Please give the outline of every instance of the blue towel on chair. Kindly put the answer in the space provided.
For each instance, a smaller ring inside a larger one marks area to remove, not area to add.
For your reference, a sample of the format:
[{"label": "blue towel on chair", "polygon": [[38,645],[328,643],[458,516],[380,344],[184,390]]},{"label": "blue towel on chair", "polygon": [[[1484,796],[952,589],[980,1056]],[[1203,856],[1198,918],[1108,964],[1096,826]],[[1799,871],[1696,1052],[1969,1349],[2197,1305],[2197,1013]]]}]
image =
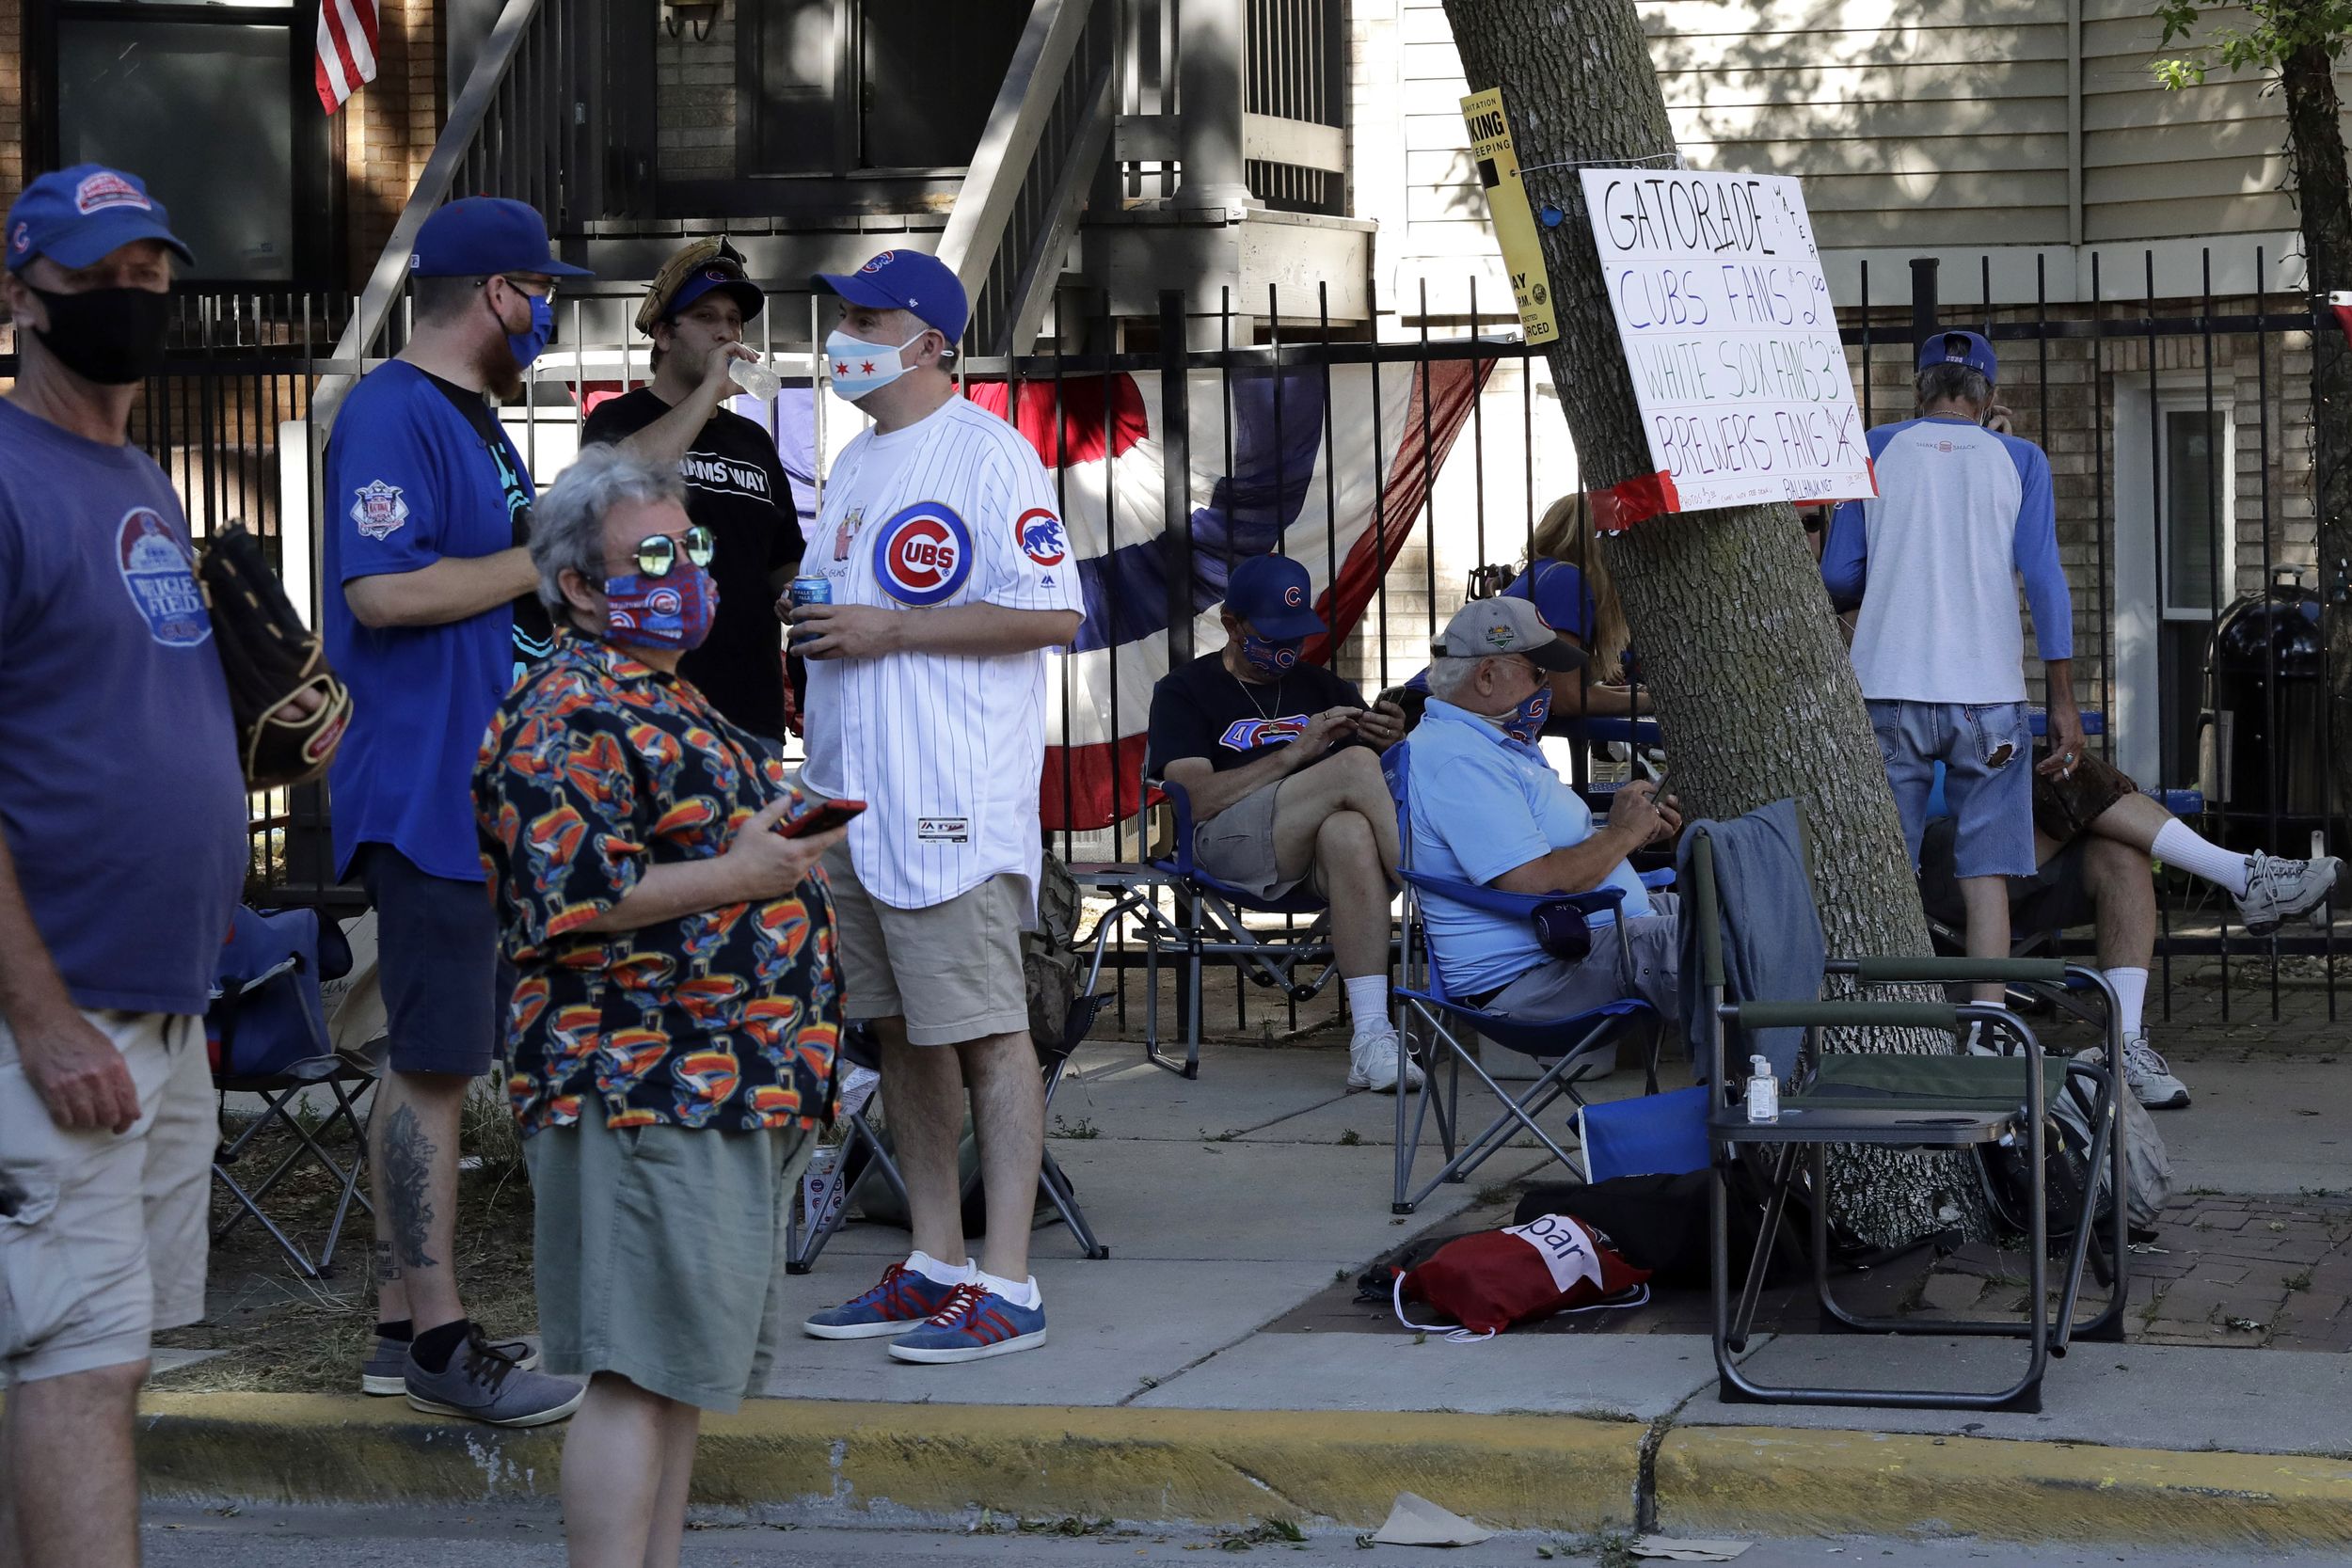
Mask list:
[{"label": "blue towel on chair", "polygon": [[[1686,893],[1681,961],[1683,1026],[1695,1071],[1704,1079],[1710,1070],[1712,1024],[1704,1014],[1703,969],[1692,849],[1701,832],[1711,841],[1728,1002],[1818,1000],[1826,954],[1793,800],[1783,800],[1730,821],[1694,821],[1684,834],[1677,854],[1677,883]],[[1803,1037],[1801,1028],[1775,1028],[1728,1037],[1728,1048],[1743,1053],[1726,1070],[1735,1080],[1746,1076],[1746,1054],[1765,1054],[1784,1080],[1795,1070]]]}]

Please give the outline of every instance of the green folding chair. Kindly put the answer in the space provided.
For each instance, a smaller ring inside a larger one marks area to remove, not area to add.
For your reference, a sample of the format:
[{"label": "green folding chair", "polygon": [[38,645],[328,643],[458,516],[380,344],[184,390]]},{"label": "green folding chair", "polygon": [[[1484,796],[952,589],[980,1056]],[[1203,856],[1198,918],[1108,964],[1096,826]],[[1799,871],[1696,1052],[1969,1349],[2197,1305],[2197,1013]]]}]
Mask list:
[{"label": "green folding chair", "polygon": [[[1702,995],[1711,1045],[1709,1137],[1715,1148],[1711,1204],[1713,1338],[1721,1399],[1726,1402],[2038,1411],[2046,1364],[2074,1338],[2121,1340],[2130,1256],[2121,1209],[2127,1175],[2113,1069],[2068,1060],[2052,1071],[2037,1036],[2007,1006],[1893,1000],[1727,1000],[1721,907],[1711,843],[1694,824],[1690,915],[1698,922]],[[1836,1145],[1904,1149],[2023,1148],[2032,1185],[2027,1231],[2028,1310],[2023,1322],[1860,1316],[1837,1303],[1831,1279],[1829,1148]],[[1997,1336],[2027,1340],[2024,1373],[2001,1390],[1831,1388],[1763,1383],[1740,1364],[1799,1177],[1808,1177],[1812,1266],[1822,1331],[1946,1337]],[[2093,1131],[2088,1171],[2109,1165],[2106,1209],[2113,1252],[2100,1270],[2111,1289],[2107,1306],[2089,1323],[2074,1324],[2081,1277],[2096,1233],[2097,1181],[2085,1180],[2064,1260],[2060,1301],[2053,1310],[2047,1304],[2051,1220],[2045,1159],[2053,1095],[2077,1094]],[[2055,959],[1830,958],[1824,969],[1863,988],[2002,981],[2090,985],[2107,1001],[2107,1065],[2122,1060],[2114,1000],[2102,974]],[[1740,1074],[1725,1071],[1734,1031],[1795,1027],[1805,1032],[1792,1088],[1782,1096],[1778,1122],[1748,1122]],[[1939,1055],[1823,1051],[1826,1032],[1920,1027],[1959,1037],[1974,1022],[2003,1049],[1999,1055]],[[1760,1166],[1765,1195],[1758,1245],[1734,1302],[1729,1219],[1735,1181]],[[1758,918],[1819,920],[1809,902],[1801,911],[1776,907]]]}]

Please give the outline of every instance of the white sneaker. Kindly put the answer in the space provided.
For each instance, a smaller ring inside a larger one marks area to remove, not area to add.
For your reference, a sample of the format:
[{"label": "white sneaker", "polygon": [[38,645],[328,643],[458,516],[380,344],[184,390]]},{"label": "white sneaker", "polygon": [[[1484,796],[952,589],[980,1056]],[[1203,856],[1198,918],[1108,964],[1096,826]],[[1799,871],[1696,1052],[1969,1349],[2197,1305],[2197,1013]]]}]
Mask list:
[{"label": "white sneaker", "polygon": [[2145,1029],[2126,1037],[2123,1050],[2126,1081],[2135,1097],[2149,1110],[2187,1108],[2191,1097],[2184,1083],[2170,1072],[2166,1059],[2149,1044]]},{"label": "white sneaker", "polygon": [[2341,861],[2335,857],[2296,860],[2276,858],[2258,851],[2246,857],[2248,891],[2236,899],[2242,923],[2250,935],[2269,935],[2286,919],[2310,913],[2327,899],[2337,879]]},{"label": "white sneaker", "polygon": [[[1401,1053],[1401,1038],[1394,1029],[1356,1036],[1350,1047],[1350,1066],[1344,1085],[1350,1090],[1367,1089],[1381,1093],[1393,1093],[1398,1088],[1398,1063]],[[1424,1075],[1419,1065],[1408,1058],[1405,1060],[1406,1088],[1417,1090],[1423,1086]]]}]

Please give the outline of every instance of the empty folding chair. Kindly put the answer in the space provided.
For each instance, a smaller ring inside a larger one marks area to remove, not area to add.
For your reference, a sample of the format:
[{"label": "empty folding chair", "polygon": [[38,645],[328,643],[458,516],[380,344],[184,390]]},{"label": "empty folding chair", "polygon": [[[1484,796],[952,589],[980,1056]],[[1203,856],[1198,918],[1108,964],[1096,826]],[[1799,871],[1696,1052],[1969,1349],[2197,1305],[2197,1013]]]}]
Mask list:
[{"label": "empty folding chair", "polygon": [[[228,1095],[247,1093],[261,1100],[262,1111],[215,1152],[212,1176],[237,1207],[212,1233],[217,1243],[248,1217],[262,1225],[302,1275],[317,1280],[329,1273],[346,1218],[354,1204],[372,1212],[363,1190],[366,1141],[359,1107],[376,1082],[375,1069],[336,1053],[328,1040],[320,984],[348,973],[353,955],[338,928],[309,909],[265,913],[240,908],[217,971],[206,1025],[213,1080],[226,1118]],[[264,1207],[273,1191],[307,1160],[321,1166],[335,1185],[336,1204],[314,1255],[292,1238]],[[234,1170],[257,1138],[273,1128],[285,1131],[294,1143],[263,1178],[247,1187]],[[351,1140],[347,1164],[338,1160],[321,1141],[340,1128]],[[323,1093],[331,1103],[310,1120],[300,1109],[305,1100],[314,1111]]]}]

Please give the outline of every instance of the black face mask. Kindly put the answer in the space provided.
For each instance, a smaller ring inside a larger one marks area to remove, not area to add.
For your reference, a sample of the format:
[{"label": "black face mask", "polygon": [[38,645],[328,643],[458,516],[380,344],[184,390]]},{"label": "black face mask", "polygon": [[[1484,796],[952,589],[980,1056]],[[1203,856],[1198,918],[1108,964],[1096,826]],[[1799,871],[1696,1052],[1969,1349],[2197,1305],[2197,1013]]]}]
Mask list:
[{"label": "black face mask", "polygon": [[46,348],[68,369],[86,379],[104,386],[137,383],[161,370],[171,303],[169,294],[138,288],[108,288],[64,294],[36,288],[31,291],[43,302],[49,315],[50,326],[36,333]]}]

